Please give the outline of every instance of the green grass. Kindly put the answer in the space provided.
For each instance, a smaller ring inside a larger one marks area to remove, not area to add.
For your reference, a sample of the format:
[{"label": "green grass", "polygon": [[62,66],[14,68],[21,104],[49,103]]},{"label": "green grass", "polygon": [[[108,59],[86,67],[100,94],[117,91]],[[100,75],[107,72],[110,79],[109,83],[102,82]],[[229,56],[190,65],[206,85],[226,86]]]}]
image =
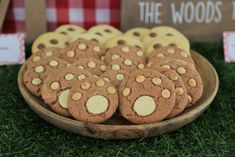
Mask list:
[{"label": "green grass", "polygon": [[202,53],[202,55],[209,59],[211,63],[216,67],[220,80],[220,86],[219,91],[214,101],[208,109],[196,120],[184,127],[174,132],[151,138],[121,141],[107,141],[99,139],[93,139],[73,134],[57,128],[51,125],[37,116],[26,104],[20,94],[18,89],[16,80],[18,71],[20,67],[19,65],[7,66],[0,67],[0,156],[85,156],[137,156],[196,156],[235,156],[235,64],[224,63],[223,59],[222,48],[215,44],[193,44],[192,48]]}]

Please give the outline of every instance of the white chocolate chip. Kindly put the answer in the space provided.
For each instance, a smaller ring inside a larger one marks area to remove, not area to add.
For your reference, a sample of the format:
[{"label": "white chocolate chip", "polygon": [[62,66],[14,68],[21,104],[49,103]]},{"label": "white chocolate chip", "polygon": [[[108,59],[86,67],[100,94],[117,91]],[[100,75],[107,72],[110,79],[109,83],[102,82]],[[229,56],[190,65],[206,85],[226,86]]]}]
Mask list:
[{"label": "white chocolate chip", "polygon": [[34,68],[34,70],[36,73],[40,73],[44,72],[44,67],[42,66],[38,66]]},{"label": "white chocolate chip", "polygon": [[104,70],[105,72],[107,68],[106,65],[100,65],[100,70],[104,72]]},{"label": "white chocolate chip", "polygon": [[166,64],[167,65],[162,65],[162,67],[167,69],[171,69],[171,67],[170,66]]},{"label": "white chocolate chip", "polygon": [[84,82],[83,84],[82,82],[81,88],[84,90],[86,90],[90,88],[91,86],[92,85],[88,82]]},{"label": "white chocolate chip", "polygon": [[168,53],[173,54],[175,53],[175,49],[171,48],[168,48],[167,51]]},{"label": "white chocolate chip", "polygon": [[163,89],[165,90],[162,90],[161,94],[163,98],[167,98],[166,99],[170,97],[171,95],[170,91],[167,89]]},{"label": "white chocolate chip", "polygon": [[67,66],[65,67],[70,67],[72,65],[69,63],[65,65]]},{"label": "white chocolate chip", "polygon": [[77,79],[78,77],[78,80],[82,80],[86,78],[87,77],[83,74],[79,75],[78,75]]},{"label": "white chocolate chip", "polygon": [[57,61],[53,60],[52,59],[49,63],[49,64],[51,67],[55,67],[58,66],[59,63]]},{"label": "white chocolate chip", "polygon": [[149,96],[141,96],[139,97],[135,100],[133,108],[137,115],[142,116],[148,116],[152,114],[155,110],[156,108],[156,104],[153,98]]},{"label": "white chocolate chip", "polygon": [[177,87],[176,90],[176,94],[179,95],[179,96],[184,94],[184,91],[182,87]]},{"label": "white chocolate chip", "polygon": [[164,57],[164,54],[162,53],[161,53],[157,54],[157,56],[158,58],[163,57]]},{"label": "white chocolate chip", "polygon": [[124,59],[124,64],[129,66],[132,65],[132,61],[128,59],[126,59],[125,61]]},{"label": "white chocolate chip", "polygon": [[89,61],[87,65],[89,68],[95,68],[96,67],[96,63],[92,61]]},{"label": "white chocolate chip", "polygon": [[40,56],[36,56],[34,57],[33,58],[33,62],[35,62],[39,61],[41,57]]},{"label": "white chocolate chip", "polygon": [[94,95],[96,96],[92,96],[87,100],[86,105],[86,107],[89,113],[94,114],[100,114],[104,112],[108,109],[109,103],[108,99],[105,97],[101,95]]},{"label": "white chocolate chip", "polygon": [[37,86],[38,85],[42,83],[42,80],[39,78],[35,78],[32,80],[32,84]]},{"label": "white chocolate chip", "polygon": [[150,62],[145,66],[150,67],[151,67],[152,63]]},{"label": "white chocolate chip", "polygon": [[105,56],[101,56],[100,60],[101,58],[101,61],[103,61],[105,60]]},{"label": "white chocolate chip", "polygon": [[106,77],[102,78],[108,82],[110,81],[109,78]]},{"label": "white chocolate chip", "polygon": [[124,79],[124,75],[122,74],[117,74],[115,78],[117,79],[115,80],[122,81]]},{"label": "white chocolate chip", "polygon": [[136,78],[136,82],[140,83],[144,82],[145,78],[143,75],[138,75]]},{"label": "white chocolate chip", "polygon": [[186,73],[186,69],[183,67],[178,67],[176,71],[180,74],[181,74],[181,75]]},{"label": "white chocolate chip", "polygon": [[168,77],[173,81],[177,81],[178,80],[178,76],[174,74],[172,74]]},{"label": "white chocolate chip", "polygon": [[59,96],[59,103],[62,107],[67,109],[68,107],[68,99],[70,91],[68,88],[67,90],[65,90],[62,92],[61,93]]},{"label": "white chocolate chip", "polygon": [[139,63],[137,67],[140,69],[144,69],[145,67],[146,66],[142,63],[140,63],[140,65]]},{"label": "white chocolate chip", "polygon": [[50,86],[51,89],[53,90],[57,90],[61,87],[60,86],[59,82],[55,82],[57,81],[53,82],[52,82]]},{"label": "white chocolate chip", "polygon": [[159,77],[155,77],[153,78],[152,79],[152,83],[156,85],[160,85],[162,81]]},{"label": "white chocolate chip", "polygon": [[111,94],[115,94],[116,93],[116,89],[112,86],[111,86],[107,88],[107,91]]},{"label": "white chocolate chip", "polygon": [[125,46],[126,47],[122,47],[121,50],[121,51],[126,53],[130,51],[129,48]]},{"label": "white chocolate chip", "polygon": [[105,81],[101,79],[99,79],[98,81],[97,79],[96,85],[99,87],[103,87],[105,85]]},{"label": "white chocolate chip", "polygon": [[125,88],[122,93],[124,95],[122,96],[126,96],[130,95],[131,91],[130,88]]},{"label": "white chocolate chip", "polygon": [[116,64],[113,64],[112,67],[113,70],[120,70],[121,68],[120,69],[120,65]]},{"label": "white chocolate chip", "polygon": [[194,87],[196,87],[196,83],[197,84],[195,79],[192,78],[188,80],[188,82],[189,86]]},{"label": "white chocolate chip", "polygon": [[48,57],[53,56],[53,52],[51,51],[49,51],[44,54]]},{"label": "white chocolate chip", "polygon": [[136,55],[140,57],[143,56],[143,52],[140,50],[139,49],[136,53]]},{"label": "white chocolate chip", "polygon": [[72,95],[72,100],[73,100],[77,101],[81,99],[82,95],[80,92],[77,92]]},{"label": "white chocolate chip", "polygon": [[187,94],[188,99],[188,103],[191,103],[192,101],[192,97],[191,96]]},{"label": "white chocolate chip", "polygon": [[69,81],[74,79],[74,75],[71,73],[67,73],[69,74],[66,74],[64,78],[65,78],[65,80]]},{"label": "white chocolate chip", "polygon": [[81,43],[78,45],[78,49],[83,50],[84,50],[88,47],[83,43]]},{"label": "white chocolate chip", "polygon": [[84,67],[80,65],[78,67],[79,69],[84,70]]},{"label": "white chocolate chip", "polygon": [[188,54],[185,52],[183,51],[180,53],[183,57],[188,58]]},{"label": "white chocolate chip", "polygon": [[102,49],[98,46],[94,46],[96,47],[93,47],[93,50],[96,52],[100,52],[101,50]]},{"label": "white chocolate chip", "polygon": [[74,51],[70,51],[68,52],[67,53],[67,57],[71,58],[75,56],[75,52]]},{"label": "white chocolate chip", "polygon": [[94,76],[92,77],[99,78],[99,76],[95,74],[92,75]]},{"label": "white chocolate chip", "polygon": [[115,54],[114,53],[111,57],[112,61],[113,60],[120,58],[120,56]]}]

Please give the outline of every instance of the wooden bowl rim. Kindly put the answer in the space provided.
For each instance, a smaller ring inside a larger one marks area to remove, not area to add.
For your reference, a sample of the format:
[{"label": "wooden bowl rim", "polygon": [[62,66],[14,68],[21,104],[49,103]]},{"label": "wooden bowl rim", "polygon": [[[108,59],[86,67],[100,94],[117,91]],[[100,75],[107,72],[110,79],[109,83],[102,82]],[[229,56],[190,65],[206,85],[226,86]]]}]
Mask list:
[{"label": "wooden bowl rim", "polygon": [[[209,104],[212,102],[215,97],[219,87],[219,78],[217,73],[215,69],[211,63],[205,58],[200,54],[192,50],[191,51],[194,55],[198,55],[201,58],[205,59],[212,70],[215,77],[215,87],[212,93],[204,103],[199,106],[196,107],[187,112],[180,115],[174,118],[155,123],[145,124],[135,124],[121,125],[113,124],[115,125],[109,124],[100,124],[88,123],[80,121],[65,117],[62,116],[53,112],[54,111],[49,110],[38,103],[32,99],[33,103],[27,105],[32,106],[35,108],[40,112],[49,116],[50,117],[55,118],[64,122],[70,125],[75,125],[83,127],[85,123],[86,124],[89,124],[93,126],[93,127],[100,128],[108,127],[124,129],[129,129],[144,128],[159,127],[168,124],[179,122],[183,119],[185,119],[189,118],[196,108],[197,109],[199,113],[202,110]],[[19,88],[21,93],[27,93],[28,96],[30,94],[26,88],[25,87],[22,80],[22,74],[25,69],[25,64],[23,64],[20,69],[18,73],[18,77],[17,80]]]}]

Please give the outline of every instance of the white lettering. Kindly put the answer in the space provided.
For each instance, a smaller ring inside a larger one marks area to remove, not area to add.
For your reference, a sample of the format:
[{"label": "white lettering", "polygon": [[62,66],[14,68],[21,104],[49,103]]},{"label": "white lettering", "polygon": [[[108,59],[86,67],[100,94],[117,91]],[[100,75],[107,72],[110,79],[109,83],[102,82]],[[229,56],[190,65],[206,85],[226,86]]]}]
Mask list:
[{"label": "white lettering", "polygon": [[184,3],[182,3],[180,4],[180,8],[177,12],[176,7],[174,3],[171,3],[171,8],[172,18],[172,22],[175,24],[179,23],[180,24],[184,23],[183,22],[183,13],[184,9],[183,11],[184,7]]},{"label": "white lettering", "polygon": [[144,21],[144,2],[139,2],[140,14],[140,21]]},{"label": "white lettering", "polygon": [[205,7],[205,3],[201,2],[200,2],[196,5],[195,12],[195,16],[196,22],[200,23],[204,23],[203,22],[205,18],[205,11],[206,13]]},{"label": "white lettering", "polygon": [[232,1],[233,10],[232,13],[232,19],[235,20],[235,1]]},{"label": "white lettering", "polygon": [[222,2],[221,1],[217,1],[216,3],[215,10],[218,16],[215,18],[215,22],[217,23],[221,22],[222,18],[222,13],[220,7],[222,6]]},{"label": "white lettering", "polygon": [[194,4],[191,2],[189,2],[185,4],[184,13],[185,22],[187,23],[191,23],[194,19]]}]

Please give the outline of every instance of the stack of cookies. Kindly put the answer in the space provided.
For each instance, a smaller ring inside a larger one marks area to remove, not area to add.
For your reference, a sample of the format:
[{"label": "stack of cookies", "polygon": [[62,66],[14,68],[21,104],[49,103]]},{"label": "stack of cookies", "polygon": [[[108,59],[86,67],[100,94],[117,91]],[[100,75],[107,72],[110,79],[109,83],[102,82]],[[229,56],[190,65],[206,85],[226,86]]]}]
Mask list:
[{"label": "stack of cookies", "polygon": [[133,28],[124,33],[113,27],[108,25],[98,25],[87,30],[75,25],[64,25],[59,27],[53,32],[43,34],[37,38],[33,44],[32,49],[33,55],[26,61],[26,68],[23,77],[23,82],[30,93],[37,97],[42,98],[45,103],[56,113],[66,117],[70,117],[80,121],[92,123],[103,123],[118,112],[123,117],[132,123],[139,124],[154,123],[180,115],[185,109],[192,106],[199,100],[202,95],[203,89],[203,84],[190,53],[190,44],[186,37],[178,31],[173,28],[165,26],[156,27],[152,29],[142,28]]}]

